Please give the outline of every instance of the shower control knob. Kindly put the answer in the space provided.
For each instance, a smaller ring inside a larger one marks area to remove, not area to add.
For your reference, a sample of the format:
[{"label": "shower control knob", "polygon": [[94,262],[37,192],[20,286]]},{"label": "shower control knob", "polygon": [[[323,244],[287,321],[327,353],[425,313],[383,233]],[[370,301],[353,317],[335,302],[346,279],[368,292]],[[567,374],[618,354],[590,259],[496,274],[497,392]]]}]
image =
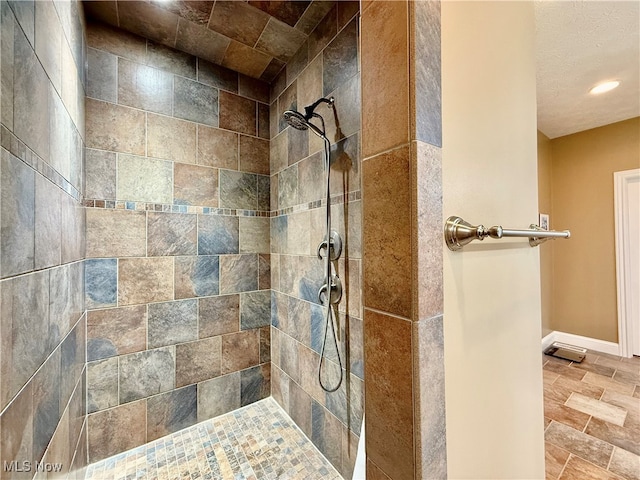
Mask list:
[{"label": "shower control knob", "polygon": [[[337,260],[341,256],[342,248],[342,241],[340,236],[337,232],[332,230],[330,233],[330,260],[333,261]],[[321,250],[327,250],[327,241],[325,240],[318,245],[317,251],[318,259],[323,259],[324,257]]]},{"label": "shower control knob", "polygon": [[[342,285],[340,280],[337,275],[331,275],[331,291],[329,297],[329,304],[336,304],[340,302],[342,295]],[[318,292],[318,300],[322,305],[326,305],[327,289],[327,284],[323,284],[320,288]]]}]

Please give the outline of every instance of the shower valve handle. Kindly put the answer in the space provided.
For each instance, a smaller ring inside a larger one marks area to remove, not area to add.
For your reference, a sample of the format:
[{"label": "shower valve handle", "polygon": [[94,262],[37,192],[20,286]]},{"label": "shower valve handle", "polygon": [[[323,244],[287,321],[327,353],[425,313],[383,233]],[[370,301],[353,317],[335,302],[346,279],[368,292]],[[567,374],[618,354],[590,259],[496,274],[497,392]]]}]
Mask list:
[{"label": "shower valve handle", "polygon": [[[317,251],[317,255],[319,259],[323,259],[324,257],[322,250],[324,249],[326,250],[327,245],[327,241],[322,241],[318,246]],[[335,255],[333,245],[333,243],[331,243],[331,260],[334,260]]]},{"label": "shower valve handle", "polygon": [[[331,290],[329,296],[329,304],[337,304],[341,300],[342,294],[342,284],[339,277],[336,275],[331,275]],[[326,304],[327,296],[327,285],[325,282],[320,288],[318,292],[318,299],[321,304],[324,305]]]},{"label": "shower valve handle", "polygon": [[[332,230],[330,233],[330,240],[329,249],[330,260],[333,261],[338,260],[340,256],[342,251],[342,241],[340,236],[337,232]],[[319,259],[323,259],[324,257],[322,253],[323,248],[326,252],[327,248],[327,241],[325,240],[318,245],[317,251],[317,255]]]}]

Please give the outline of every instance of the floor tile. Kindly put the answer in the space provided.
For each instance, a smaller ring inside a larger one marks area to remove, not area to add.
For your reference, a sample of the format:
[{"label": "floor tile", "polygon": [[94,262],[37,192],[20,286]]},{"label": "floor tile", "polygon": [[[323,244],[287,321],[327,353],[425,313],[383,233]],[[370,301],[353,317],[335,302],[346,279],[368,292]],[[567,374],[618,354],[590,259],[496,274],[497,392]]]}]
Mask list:
[{"label": "floor tile", "polygon": [[543,370],[543,382],[545,386],[549,385],[549,386],[553,384],[554,383],[556,379],[558,379],[560,375],[556,373],[547,370]]},{"label": "floor tile", "polygon": [[609,470],[629,480],[640,480],[640,456],[619,448],[615,448],[613,454],[609,467]]},{"label": "floor tile", "polygon": [[634,364],[639,367],[640,367],[640,356],[636,356],[638,355],[627,358],[621,358],[621,362],[625,363],[629,363]]},{"label": "floor tile", "polygon": [[599,364],[591,363],[585,363],[575,364],[575,368],[582,370],[599,374],[608,377],[612,377],[616,371],[614,368],[607,366]]},{"label": "floor tile", "polygon": [[617,369],[613,377],[617,381],[623,383],[633,384],[634,386],[640,384],[640,373],[635,372],[631,372],[620,369]]},{"label": "floor tile", "polygon": [[621,427],[592,417],[584,432],[591,437],[596,437],[610,444],[629,451],[640,456],[640,431],[636,429]]},{"label": "floor tile", "polygon": [[542,369],[556,373],[564,377],[567,377],[578,381],[582,380],[586,373],[585,371],[570,367],[568,362],[564,361],[560,364],[555,358],[554,360],[547,362]]},{"label": "floor tile", "polygon": [[552,421],[549,417],[548,419],[545,415],[544,419],[544,423],[543,421],[544,426],[544,430],[546,430],[551,423]]},{"label": "floor tile", "polygon": [[598,467],[586,461],[579,457],[572,455],[558,480],[622,480],[620,477],[608,471]]},{"label": "floor tile", "polygon": [[549,442],[545,442],[545,454],[546,476],[546,480],[556,480],[561,473],[570,455],[569,452]]},{"label": "floor tile", "polygon": [[581,457],[596,465],[606,468],[613,452],[613,446],[602,440],[593,437],[570,427],[554,421],[547,429],[545,433],[545,437],[546,441],[569,451],[572,453]]},{"label": "floor tile", "polygon": [[567,393],[567,399],[571,392],[575,392],[599,400],[604,392],[604,388],[589,384],[583,381],[577,381],[566,377],[560,376],[554,383],[553,387]]},{"label": "floor tile", "polygon": [[634,390],[635,386],[630,384],[622,383],[613,379],[591,372],[587,372],[582,380],[587,383],[598,386],[621,393],[625,395],[631,395]]},{"label": "floor tile", "polygon": [[[591,479],[630,480],[640,480],[640,389],[637,376],[640,372],[640,357],[625,358],[593,351],[589,351],[581,364],[543,355],[543,363],[546,453],[546,480],[587,480]],[[572,453],[567,458],[563,451]]]},{"label": "floor tile", "polygon": [[591,416],[568,407],[561,403],[545,400],[544,405],[544,416],[555,421],[569,426],[575,429],[582,431],[587,424]]},{"label": "floor tile", "polygon": [[625,409],[573,392],[565,403],[566,406],[619,426],[623,425],[628,412]]},{"label": "floor tile", "polygon": [[626,395],[623,395],[616,392],[607,390],[604,393],[601,399],[604,402],[626,409],[628,413],[625,421],[624,426],[628,428],[635,428],[640,437],[640,399]]},{"label": "floor tile", "polygon": [[549,385],[543,384],[543,394],[545,402],[551,402],[563,404],[567,401],[573,390],[566,388],[562,388],[558,386],[554,385]]},{"label": "floor tile", "polygon": [[599,357],[596,361],[597,364],[613,367],[618,371],[624,371],[632,373],[640,373],[640,362],[636,362],[631,359],[614,359],[607,357]]},{"label": "floor tile", "polygon": [[134,478],[172,479],[176,478],[205,479],[316,479],[342,479],[338,473],[296,426],[271,397],[229,413],[198,424],[89,466],[85,479],[90,480],[100,480]]}]

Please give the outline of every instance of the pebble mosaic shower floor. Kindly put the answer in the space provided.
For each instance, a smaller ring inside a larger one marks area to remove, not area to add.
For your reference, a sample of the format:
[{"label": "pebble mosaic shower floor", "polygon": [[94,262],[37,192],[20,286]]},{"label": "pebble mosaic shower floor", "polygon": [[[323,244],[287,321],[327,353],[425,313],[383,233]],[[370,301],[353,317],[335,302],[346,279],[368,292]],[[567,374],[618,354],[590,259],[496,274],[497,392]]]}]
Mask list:
[{"label": "pebble mosaic shower floor", "polygon": [[86,480],[179,479],[227,480],[298,479],[342,479],[340,475],[322,455],[271,397],[232,412],[198,424],[137,448],[88,466]]}]

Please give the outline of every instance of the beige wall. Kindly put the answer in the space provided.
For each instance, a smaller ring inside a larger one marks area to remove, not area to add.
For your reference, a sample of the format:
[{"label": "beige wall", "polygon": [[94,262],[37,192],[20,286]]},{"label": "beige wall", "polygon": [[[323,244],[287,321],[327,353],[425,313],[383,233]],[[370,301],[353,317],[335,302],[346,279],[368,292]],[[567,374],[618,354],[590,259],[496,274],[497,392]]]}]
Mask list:
[{"label": "beige wall", "polygon": [[[470,244],[461,252],[444,251],[444,334],[448,475],[450,479],[473,478],[509,479],[518,478],[544,478],[542,379],[540,364],[540,276],[539,249],[531,247],[521,238]],[[459,215],[471,222],[524,228],[537,219],[538,207],[537,191],[534,17],[533,5],[529,2],[442,2],[443,186],[444,216]]]},{"label": "beige wall", "polygon": [[570,229],[573,237],[567,242],[553,242],[553,312],[550,327],[555,330],[613,342],[618,342],[617,323],[615,254],[613,172],[640,167],[640,117],[551,140],[551,153],[553,160],[551,191],[553,202],[551,224],[555,229]]},{"label": "beige wall", "polygon": [[[538,130],[537,135],[538,157],[538,204],[539,212],[550,215],[550,222],[553,217],[552,212],[552,206],[551,183],[552,178],[551,147],[551,140]],[[553,246],[555,242],[547,242],[540,245],[541,293],[542,335],[544,337],[553,331],[551,326],[552,320],[552,308],[553,288],[552,265]]]}]

